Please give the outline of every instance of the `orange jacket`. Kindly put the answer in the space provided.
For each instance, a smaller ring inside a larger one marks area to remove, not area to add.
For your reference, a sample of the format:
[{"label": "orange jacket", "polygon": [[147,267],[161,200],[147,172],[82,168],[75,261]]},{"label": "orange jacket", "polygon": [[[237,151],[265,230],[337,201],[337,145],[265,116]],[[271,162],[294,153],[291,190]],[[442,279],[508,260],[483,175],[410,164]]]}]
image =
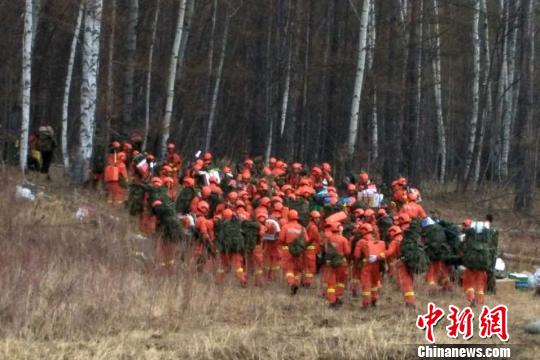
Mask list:
[{"label": "orange jacket", "polygon": [[375,241],[375,239],[372,234],[369,234],[365,235],[359,240],[356,243],[354,251],[354,257],[357,261],[358,260],[362,258],[365,257],[364,250],[369,242],[371,241]]},{"label": "orange jacket", "polygon": [[423,219],[428,216],[422,206],[414,202],[410,202],[404,205],[403,205],[401,209],[400,208],[400,213],[405,213],[409,215],[411,219],[415,218],[419,219]]},{"label": "orange jacket", "polygon": [[355,249],[355,258],[358,259],[363,258],[367,259],[371,255],[381,256],[386,250],[385,247],[385,242],[381,240],[378,240],[369,235],[368,239],[367,236],[365,241],[359,241]]},{"label": "orange jacket", "polygon": [[310,221],[306,230],[307,230],[307,234],[311,245],[315,246],[315,250],[318,254],[320,247],[322,238],[317,225],[312,221]]},{"label": "orange jacket", "polygon": [[351,251],[350,244],[348,240],[343,236],[339,234],[335,233],[332,233],[328,238],[328,242],[329,242],[335,247],[337,251],[340,256],[346,256],[350,255]]},{"label": "orange jacket", "polygon": [[309,238],[306,231],[304,227],[295,220],[289,222],[283,226],[280,233],[279,240],[280,244],[285,245],[290,245],[294,240],[300,236],[304,236],[305,240],[309,242]]},{"label": "orange jacket", "polygon": [[395,258],[399,258],[401,255],[401,249],[400,251],[401,243],[403,237],[404,236],[400,235],[393,238],[388,247],[383,253],[383,257],[384,257],[389,260],[393,260]]},{"label": "orange jacket", "polygon": [[214,227],[214,223],[212,220],[208,219],[201,215],[200,214],[197,218],[196,227],[200,235],[202,240],[207,241],[213,242],[215,239]]}]

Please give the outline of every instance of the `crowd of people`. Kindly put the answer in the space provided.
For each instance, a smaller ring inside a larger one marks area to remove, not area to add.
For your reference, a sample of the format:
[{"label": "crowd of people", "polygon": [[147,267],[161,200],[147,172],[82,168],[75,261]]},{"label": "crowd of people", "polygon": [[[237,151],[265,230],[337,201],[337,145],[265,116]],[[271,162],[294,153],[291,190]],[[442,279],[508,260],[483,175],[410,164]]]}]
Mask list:
[{"label": "crowd of people", "polygon": [[[431,291],[452,291],[454,283],[462,283],[467,299],[472,305],[485,303],[484,293],[490,286],[496,250],[496,232],[491,229],[489,222],[474,222],[468,219],[458,226],[428,215],[422,206],[420,192],[409,185],[406,178],[401,177],[393,181],[387,194],[383,194],[367,172],[362,172],[338,190],[332,175],[332,167],[328,162],[309,168],[298,162],[290,164],[272,157],[267,164],[260,159],[254,161],[248,157],[238,165],[219,164],[210,152],[201,154],[189,164],[184,164],[173,143],[168,144],[166,157],[160,163],[152,154],[139,152],[132,144],[113,141],[105,168],[94,173],[95,180],[102,180],[106,186],[108,204],[113,207],[125,206],[138,223],[140,231],[156,239],[155,266],[158,273],[173,274],[178,261],[188,258],[196,264],[197,271],[212,271],[217,283],[223,283],[230,273],[241,286],[260,286],[285,279],[293,296],[303,287],[311,287],[319,276],[329,306],[337,307],[343,303],[344,294],[349,291],[356,297],[361,296],[363,308],[377,305],[383,275],[393,279],[400,288],[406,305],[415,307],[414,276],[422,273]],[[453,269],[465,264],[466,268],[458,277]]]}]

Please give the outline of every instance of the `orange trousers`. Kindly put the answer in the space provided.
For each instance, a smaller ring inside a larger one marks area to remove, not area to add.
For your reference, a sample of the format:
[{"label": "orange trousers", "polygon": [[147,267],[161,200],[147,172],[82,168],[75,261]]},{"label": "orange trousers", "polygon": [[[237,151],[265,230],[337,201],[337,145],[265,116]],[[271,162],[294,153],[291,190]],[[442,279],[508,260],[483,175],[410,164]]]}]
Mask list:
[{"label": "orange trousers", "polygon": [[439,284],[444,290],[452,290],[453,287],[450,278],[451,267],[446,264],[442,261],[432,261],[429,265],[426,275],[426,281],[430,287],[434,287]]},{"label": "orange trousers", "polygon": [[300,280],[302,267],[302,256],[296,257],[292,256],[289,251],[282,248],[281,254],[282,258],[282,264],[286,279],[289,286],[297,286],[300,284]]},{"label": "orange trousers", "polygon": [[264,265],[266,272],[267,280],[274,281],[278,278],[278,274],[281,269],[280,262],[280,252],[279,245],[277,240],[263,240],[264,258]]},{"label": "orange trousers", "polygon": [[374,305],[379,298],[379,287],[381,279],[380,265],[378,261],[372,264],[366,263],[362,266],[360,276],[361,274],[362,299],[362,303],[365,308],[373,303]]},{"label": "orange trousers", "polygon": [[232,253],[231,257],[231,261],[232,267],[236,277],[242,286],[245,286],[247,283],[247,276],[246,272],[244,268],[244,259],[241,253]]},{"label": "orange trousers", "polygon": [[325,274],[327,287],[326,290],[326,297],[329,303],[331,304],[335,303],[338,299],[341,299],[345,291],[345,286],[347,278],[348,272],[348,265],[345,261],[341,266],[335,267],[328,265],[326,267]]},{"label": "orange trousers", "polygon": [[168,275],[172,275],[176,268],[176,257],[177,243],[166,240],[159,236],[156,241],[156,246],[155,263],[156,269],[159,273]]},{"label": "orange trousers", "polygon": [[312,282],[317,270],[317,253],[316,249],[314,245],[309,245],[306,250],[302,256],[303,268],[303,274],[302,281],[303,285],[307,286],[311,286]]},{"label": "orange trousers", "polygon": [[107,182],[106,186],[107,190],[107,203],[110,205],[117,205],[121,204],[124,200],[124,190],[118,181],[110,181],[112,182]]},{"label": "orange trousers", "polygon": [[264,272],[264,252],[261,244],[255,246],[254,250],[248,255],[247,264],[249,269],[253,272],[254,276],[254,285],[259,286],[263,284]]},{"label": "orange trousers", "polygon": [[226,274],[230,271],[231,261],[231,255],[228,253],[220,253],[219,263],[216,275],[216,282],[217,284],[221,284],[224,282]]},{"label": "orange trousers", "polygon": [[413,288],[413,278],[406,265],[400,260],[393,264],[394,276],[403,294],[405,303],[412,305],[416,305],[415,294]]},{"label": "orange trousers", "polygon": [[226,274],[229,272],[232,266],[235,276],[242,286],[247,283],[247,275],[244,269],[244,261],[243,256],[239,253],[221,253],[220,255],[218,268],[217,269],[216,279],[216,283],[221,284],[224,282]]},{"label": "orange trousers", "polygon": [[465,292],[466,297],[469,302],[475,302],[481,305],[485,303],[485,298],[484,291],[486,290],[487,282],[487,274],[485,271],[466,269],[463,273],[462,278],[462,282],[463,288]]},{"label": "orange trousers", "polygon": [[354,261],[351,267],[351,289],[354,297],[361,292],[361,270],[362,268],[358,266]]},{"label": "orange trousers", "polygon": [[157,220],[156,216],[152,215],[148,213],[143,213],[140,218],[139,221],[139,230],[143,233],[149,235],[155,233]]}]

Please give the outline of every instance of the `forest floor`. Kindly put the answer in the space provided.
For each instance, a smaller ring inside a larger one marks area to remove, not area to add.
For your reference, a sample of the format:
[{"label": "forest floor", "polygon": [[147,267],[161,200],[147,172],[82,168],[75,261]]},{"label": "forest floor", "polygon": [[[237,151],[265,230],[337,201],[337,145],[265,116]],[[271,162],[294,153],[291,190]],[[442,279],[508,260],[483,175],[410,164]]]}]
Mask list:
[{"label": "forest floor", "polygon": [[[463,308],[466,304],[461,290],[432,296],[428,295],[422,279],[417,280],[418,312],[405,309],[399,292],[391,279],[385,278],[381,299],[377,308],[362,312],[359,300],[347,295],[344,306],[338,310],[329,309],[320,294],[321,288],[301,289],[296,297],[290,297],[284,283],[242,289],[232,278],[223,286],[215,285],[210,273],[197,274],[189,264],[183,264],[172,278],[157,277],[149,269],[153,242],[137,234],[134,225],[123,209],[111,210],[104,205],[103,194],[67,187],[59,174],[54,174],[55,181],[49,183],[30,173],[29,180],[37,184],[40,195],[35,201],[18,199],[13,195],[20,178],[3,169],[0,174],[0,274],[0,358],[13,359],[175,359],[186,358],[219,359],[223,358],[256,359],[350,358],[393,359],[415,358],[416,344],[424,343],[424,333],[415,327],[416,315],[425,312],[427,302],[432,301],[446,309],[450,303]],[[447,190],[425,188],[423,192],[426,210],[439,212],[443,218],[460,222],[466,217],[482,220],[488,211],[494,214],[496,227],[501,230],[501,245],[505,252],[540,258],[540,212],[525,217],[511,212],[512,193],[492,189],[462,194]],[[488,305],[506,304],[509,310],[510,345],[515,359],[534,359],[540,350],[540,336],[528,335],[521,329],[528,320],[540,318],[540,299],[530,292],[508,289],[486,299]],[[472,341],[448,339],[442,321],[435,331],[437,343],[501,344],[498,339],[484,340],[478,338],[477,326]],[[529,262],[508,262],[512,271],[534,270]],[[90,215],[81,222],[73,216],[81,205],[91,209]]]}]

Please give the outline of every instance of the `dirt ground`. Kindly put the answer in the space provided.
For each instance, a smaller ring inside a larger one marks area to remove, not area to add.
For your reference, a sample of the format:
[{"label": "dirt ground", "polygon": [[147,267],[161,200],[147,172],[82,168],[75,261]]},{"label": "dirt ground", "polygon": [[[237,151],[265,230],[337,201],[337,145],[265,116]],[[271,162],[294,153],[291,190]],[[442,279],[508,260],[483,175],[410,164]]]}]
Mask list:
[{"label": "dirt ground", "polygon": [[[416,344],[424,343],[424,335],[415,325],[417,314],[425,312],[427,303],[431,301],[446,309],[450,303],[462,308],[466,303],[461,290],[429,296],[421,278],[417,278],[418,312],[404,308],[398,289],[391,279],[385,279],[379,307],[366,311],[361,309],[359,300],[347,295],[344,306],[338,310],[329,309],[321,295],[320,287],[300,290],[298,296],[290,297],[283,283],[243,289],[231,279],[223,286],[216,286],[210,273],[197,274],[187,260],[170,279],[159,278],[150,269],[153,242],[134,232],[132,222],[123,210],[107,210],[99,193],[66,187],[57,173],[52,184],[30,175],[41,195],[33,202],[16,199],[13,194],[19,179],[12,178],[4,170],[0,175],[3,184],[0,193],[0,358],[13,359],[178,359],[182,358],[219,359],[306,359],[321,358],[404,359],[415,358]],[[495,224],[501,231],[501,247],[503,251],[529,258],[540,257],[540,241],[537,234],[540,227],[540,213],[524,216],[511,212],[511,194],[497,189],[460,194],[450,190],[432,188],[423,191],[427,211],[437,211],[444,218],[460,222],[466,217],[482,219],[488,211],[495,216]],[[540,299],[528,291],[506,290],[487,298],[488,305],[506,304],[509,309],[510,345],[515,359],[535,359],[540,349],[540,335],[528,335],[521,328],[530,319],[540,319]],[[532,264],[527,261],[507,263],[513,271],[533,270]],[[91,208],[90,216],[82,221],[75,220],[74,214],[81,205]],[[442,323],[435,329],[438,343],[450,343]],[[500,344],[499,339],[481,340],[476,329],[472,342]]]}]

